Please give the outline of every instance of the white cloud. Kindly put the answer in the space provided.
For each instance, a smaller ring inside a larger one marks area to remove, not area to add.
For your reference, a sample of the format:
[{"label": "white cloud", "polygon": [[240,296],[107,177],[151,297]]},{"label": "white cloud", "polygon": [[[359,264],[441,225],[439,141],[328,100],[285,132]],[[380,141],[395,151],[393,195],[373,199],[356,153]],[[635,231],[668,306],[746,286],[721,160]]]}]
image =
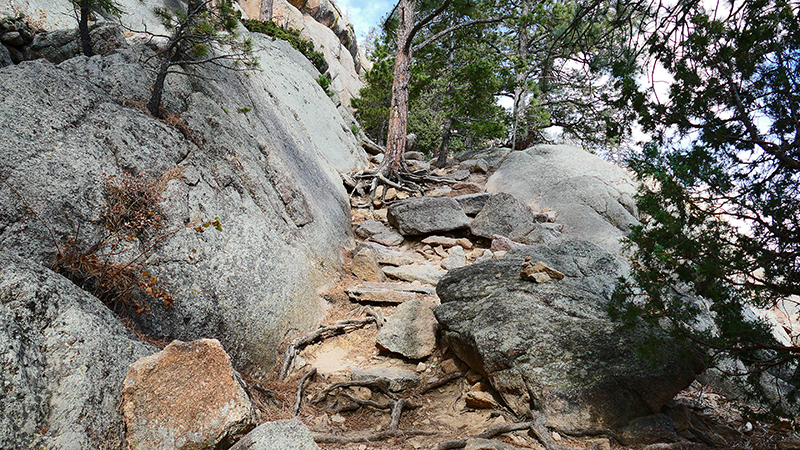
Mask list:
[{"label": "white cloud", "polygon": [[377,26],[381,18],[387,14],[393,7],[395,3],[394,0],[335,0],[342,11],[349,19],[353,25],[360,42],[369,31],[370,28]]}]

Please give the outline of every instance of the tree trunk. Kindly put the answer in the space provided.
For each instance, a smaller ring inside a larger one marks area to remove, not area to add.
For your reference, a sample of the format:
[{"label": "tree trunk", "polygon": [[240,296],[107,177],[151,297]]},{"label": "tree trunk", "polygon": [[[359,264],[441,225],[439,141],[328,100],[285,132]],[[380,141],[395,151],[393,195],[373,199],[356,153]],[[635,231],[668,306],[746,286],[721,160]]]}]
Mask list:
[{"label": "tree trunk", "polygon": [[271,21],[273,13],[273,0],[261,0],[259,15],[259,20],[263,22]]},{"label": "tree trunk", "polygon": [[449,152],[449,142],[451,135],[452,119],[448,117],[445,121],[444,125],[444,129],[442,137],[442,141],[439,149],[436,164],[435,164],[437,168],[442,168],[446,165]]},{"label": "tree trunk", "polygon": [[386,154],[378,170],[382,175],[387,176],[407,170],[405,159],[406,141],[409,101],[409,92],[411,55],[410,46],[406,44],[412,38],[410,34],[414,24],[414,0],[400,0],[397,7],[398,25],[396,34],[397,44],[397,53],[394,68],[394,80],[392,88],[392,93]]},{"label": "tree trunk", "polygon": [[88,23],[88,19],[91,12],[89,6],[89,0],[80,0],[80,12],[79,29],[82,51],[85,56],[90,57],[94,55],[92,48],[89,32]]},{"label": "tree trunk", "polygon": [[[517,31],[518,33],[518,56],[523,63],[523,67],[516,67],[514,94],[514,122],[512,132],[512,151],[517,150],[516,146],[520,130],[526,120],[527,98],[528,93],[527,86],[527,74],[528,66],[530,38],[528,34],[527,24],[522,24]],[[523,8],[522,15],[527,16],[530,12],[530,0],[523,1]],[[527,130],[522,131],[527,135]]]},{"label": "tree trunk", "polygon": [[158,118],[162,118],[160,109],[161,105],[163,91],[166,77],[168,73],[169,69],[172,65],[172,60],[171,56],[166,56],[162,62],[152,89],[151,96],[146,106],[151,115]]}]

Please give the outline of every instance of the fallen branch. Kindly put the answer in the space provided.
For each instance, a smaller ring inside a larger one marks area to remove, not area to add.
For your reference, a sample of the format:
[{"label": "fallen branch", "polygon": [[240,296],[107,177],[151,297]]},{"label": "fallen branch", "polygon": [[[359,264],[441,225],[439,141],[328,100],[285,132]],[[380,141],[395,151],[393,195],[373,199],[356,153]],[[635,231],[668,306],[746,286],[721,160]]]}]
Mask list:
[{"label": "fallen branch", "polygon": [[434,378],[426,385],[421,387],[416,391],[416,395],[422,395],[430,391],[439,387],[443,386],[449,382],[464,376],[467,372],[454,372],[456,373],[449,374],[442,378]]},{"label": "fallen branch", "polygon": [[300,410],[302,399],[302,395],[305,383],[309,379],[314,376],[317,372],[317,368],[312,368],[301,380],[297,389],[296,402],[294,409],[294,416],[298,415]]},{"label": "fallen branch", "polygon": [[290,342],[284,354],[283,365],[278,379],[283,380],[293,368],[294,361],[300,349],[319,339],[321,339],[345,332],[350,328],[354,329],[362,327],[371,322],[375,321],[375,317],[367,317],[362,319],[344,320],[329,326],[324,326],[296,338]]},{"label": "fallen branch", "polygon": [[392,409],[391,418],[391,422],[389,428],[390,431],[398,431],[400,417],[404,408],[410,403],[408,399],[402,398],[394,402]]}]

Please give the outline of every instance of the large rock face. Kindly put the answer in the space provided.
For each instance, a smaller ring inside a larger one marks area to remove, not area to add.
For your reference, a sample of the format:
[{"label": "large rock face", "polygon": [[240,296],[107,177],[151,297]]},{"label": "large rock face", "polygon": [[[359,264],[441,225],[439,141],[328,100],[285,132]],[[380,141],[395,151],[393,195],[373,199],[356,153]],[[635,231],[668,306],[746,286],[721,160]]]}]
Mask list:
[{"label": "large rock face", "polygon": [[[288,330],[306,329],[322,314],[322,302],[317,292],[342,265],[342,246],[352,245],[348,199],[337,171],[345,172],[364,163],[366,159],[335,107],[315,81],[312,66],[287,43],[255,35],[254,42],[263,70],[246,75],[218,68],[200,67],[192,69],[199,77],[169,76],[164,105],[178,126],[156,120],[133,106],[148,99],[152,75],[141,63],[153,54],[146,46],[133,46],[110,56],[75,57],[58,65],[38,60],[0,69],[0,173],[52,230],[59,244],[77,232],[79,241],[95,241],[102,231],[103,180],[124,171],[153,178],[178,166],[181,176],[168,182],[163,193],[168,229],[174,229],[198,219],[221,218],[222,232],[195,233],[190,228],[164,237],[153,250],[149,260],[159,262],[148,270],[166,284],[176,303],[170,311],[153,304],[154,310],[135,318],[145,330],[157,335],[188,341],[203,337],[219,338],[237,363],[266,368],[274,361],[275,346]],[[29,257],[39,263],[51,263],[56,249],[48,231],[5,184],[0,189],[0,250]]]},{"label": "large rock face", "polygon": [[138,359],[159,351],[156,347],[143,343],[119,323],[108,308],[97,299],[76,287],[72,282],[35,263],[0,251],[0,385],[4,391],[0,398],[0,448],[10,450],[36,448],[59,449],[119,449],[124,441],[122,418],[118,408],[122,383],[129,365]]},{"label": "large rock face", "polygon": [[[632,419],[659,412],[660,407],[694,379],[693,369],[679,363],[667,352],[651,366],[637,358],[635,350],[637,342],[636,336],[615,330],[605,311],[617,277],[627,272],[626,265],[608,252],[586,241],[565,240],[544,245],[518,248],[509,252],[505,257],[450,271],[438,284],[437,291],[442,304],[434,310],[450,348],[462,359],[486,377],[514,412],[523,416],[533,409],[544,412],[550,423],[561,429],[577,431],[601,427],[620,428]],[[520,275],[526,256],[534,263],[540,261],[565,275],[564,279],[540,283],[523,280]]]},{"label": "large rock face", "polygon": [[550,209],[558,212],[556,222],[564,224],[564,234],[593,242],[615,253],[621,252],[619,239],[627,233],[632,225],[637,224],[635,203],[632,198],[637,190],[629,172],[579,148],[570,146],[540,145],[524,151],[510,153],[486,184],[486,191],[494,193],[509,193],[536,211]]}]

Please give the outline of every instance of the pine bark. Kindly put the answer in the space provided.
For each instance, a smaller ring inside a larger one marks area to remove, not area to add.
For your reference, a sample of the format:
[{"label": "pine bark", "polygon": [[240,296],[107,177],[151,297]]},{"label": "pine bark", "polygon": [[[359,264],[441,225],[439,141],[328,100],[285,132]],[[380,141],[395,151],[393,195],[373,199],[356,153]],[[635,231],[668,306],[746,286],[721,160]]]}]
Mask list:
[{"label": "pine bark", "polygon": [[409,103],[409,86],[411,74],[411,53],[408,41],[412,38],[411,31],[414,25],[415,4],[413,0],[400,0],[397,9],[398,18],[397,39],[397,51],[394,68],[394,80],[392,88],[392,97],[391,101],[386,154],[378,170],[382,175],[387,176],[407,170],[405,158],[406,140]]},{"label": "pine bark", "polygon": [[[518,38],[517,49],[519,58],[523,61],[524,67],[517,67],[517,72],[515,77],[514,100],[514,121],[512,133],[512,150],[518,150],[517,145],[520,140],[520,134],[527,134],[527,127],[524,126],[526,120],[527,100],[528,90],[526,85],[528,76],[526,71],[530,52],[529,48],[530,42],[530,38],[527,31],[527,24],[524,24],[519,27],[517,38]],[[523,4],[522,16],[527,16],[530,12],[530,0],[525,0]]]}]

